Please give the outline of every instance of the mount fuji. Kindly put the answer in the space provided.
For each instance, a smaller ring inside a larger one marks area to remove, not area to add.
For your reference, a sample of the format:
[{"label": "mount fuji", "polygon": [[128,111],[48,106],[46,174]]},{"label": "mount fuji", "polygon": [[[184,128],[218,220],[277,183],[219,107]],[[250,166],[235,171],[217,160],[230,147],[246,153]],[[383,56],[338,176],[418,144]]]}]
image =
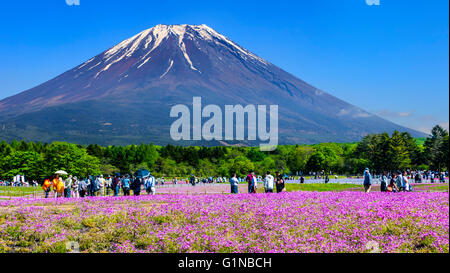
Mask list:
[{"label": "mount fuji", "polygon": [[[307,144],[332,141],[337,142],[359,141],[362,136],[371,133],[390,132],[397,130],[410,132],[415,138],[425,134],[395,124],[365,111],[312,86],[252,53],[206,25],[157,25],[124,41],[70,70],[36,87],[0,101],[0,138],[8,140],[19,139],[48,142],[55,141],[68,141],[82,144],[95,143],[106,145],[121,145],[145,142],[160,144],[174,143],[170,137],[170,126],[174,119],[169,116],[171,107],[177,104],[192,104],[193,96],[202,97],[204,104],[279,105],[279,144]],[[210,146],[219,143],[196,143]],[[240,144],[253,145],[250,141]],[[193,145],[192,143],[177,143]]]}]

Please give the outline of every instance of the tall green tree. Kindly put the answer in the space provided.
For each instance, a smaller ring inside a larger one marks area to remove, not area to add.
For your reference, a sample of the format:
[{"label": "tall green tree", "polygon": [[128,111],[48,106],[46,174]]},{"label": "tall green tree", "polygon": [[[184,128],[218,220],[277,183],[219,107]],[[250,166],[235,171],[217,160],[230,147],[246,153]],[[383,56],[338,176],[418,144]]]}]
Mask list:
[{"label": "tall green tree", "polygon": [[411,168],[411,163],[410,154],[407,147],[405,140],[401,133],[394,131],[390,140],[389,147],[387,155],[390,161],[390,165],[389,169],[392,171],[397,170],[403,170]]},{"label": "tall green tree", "polygon": [[288,159],[288,165],[291,171],[296,172],[305,172],[307,169],[307,163],[309,159],[315,151],[313,147],[307,146],[299,146],[297,145],[290,153]]},{"label": "tall green tree", "polygon": [[100,163],[99,159],[93,156],[87,154],[86,150],[77,146],[78,145],[61,142],[55,142],[50,145],[46,151],[44,157],[45,162],[46,166],[46,175],[50,175],[59,170],[63,170],[73,175],[81,177],[85,177],[88,175],[96,175],[100,174]]},{"label": "tall green tree", "polygon": [[448,145],[448,133],[445,129],[438,125],[436,125],[431,132],[431,136],[427,138],[424,145],[425,149],[424,153],[429,164],[431,168],[439,171],[448,166],[448,152],[449,154]]},{"label": "tall green tree", "polygon": [[7,180],[11,180],[15,176],[20,174],[25,176],[27,180],[35,180],[40,181],[43,177],[45,168],[43,159],[41,155],[33,151],[14,151],[9,155],[3,158],[0,162],[0,173],[2,178]]}]

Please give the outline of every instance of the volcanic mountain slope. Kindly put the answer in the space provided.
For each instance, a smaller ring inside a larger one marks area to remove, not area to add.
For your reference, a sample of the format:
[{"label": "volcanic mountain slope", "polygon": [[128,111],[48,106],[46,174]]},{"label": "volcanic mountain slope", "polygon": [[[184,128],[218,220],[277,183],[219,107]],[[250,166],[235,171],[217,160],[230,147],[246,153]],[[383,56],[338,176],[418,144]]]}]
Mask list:
[{"label": "volcanic mountain slope", "polygon": [[169,117],[171,106],[178,104],[192,104],[193,96],[202,96],[202,104],[233,105],[240,104],[279,105],[279,134],[281,144],[356,141],[368,133],[387,132],[398,130],[411,132],[415,137],[423,134],[387,121],[336,98],[310,85],[250,52],[206,25],[158,25],[126,40],[69,71],[39,86],[0,101],[0,139],[22,139],[47,142],[61,140],[82,143],[95,143],[113,145],[147,142],[166,144],[172,141],[169,134],[170,125],[175,119]]}]

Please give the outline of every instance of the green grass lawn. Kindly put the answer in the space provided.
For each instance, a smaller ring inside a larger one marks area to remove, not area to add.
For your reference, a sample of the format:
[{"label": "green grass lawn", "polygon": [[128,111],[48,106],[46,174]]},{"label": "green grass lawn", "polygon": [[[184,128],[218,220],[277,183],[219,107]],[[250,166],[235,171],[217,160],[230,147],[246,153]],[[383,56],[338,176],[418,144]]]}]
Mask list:
[{"label": "green grass lawn", "polygon": [[7,197],[17,197],[24,196],[33,195],[37,196],[42,194],[43,190],[39,187],[16,187],[4,186],[0,186],[0,196]]},{"label": "green grass lawn", "polygon": [[449,187],[449,183],[446,183],[442,184],[415,184],[413,187],[416,189],[422,189],[432,191],[439,191],[443,192],[447,191],[448,193]]},{"label": "green grass lawn", "polygon": [[[342,191],[350,189],[360,188],[363,190],[361,186],[356,185],[352,184],[336,184],[331,183],[327,184],[285,184],[286,186],[286,192],[307,191],[329,192],[332,191]],[[259,187],[258,186],[257,192],[260,193],[264,193],[265,191],[263,186]]]}]

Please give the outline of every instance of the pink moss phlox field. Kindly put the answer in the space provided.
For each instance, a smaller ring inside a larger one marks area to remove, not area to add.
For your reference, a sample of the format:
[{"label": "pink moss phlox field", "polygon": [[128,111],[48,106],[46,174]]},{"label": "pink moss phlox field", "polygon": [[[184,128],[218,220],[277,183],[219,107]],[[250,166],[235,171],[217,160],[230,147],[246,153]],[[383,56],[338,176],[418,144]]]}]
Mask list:
[{"label": "pink moss phlox field", "polygon": [[358,192],[296,192],[279,194],[235,195],[165,195],[130,197],[71,199],[13,199],[9,201],[0,201],[0,252],[67,252],[65,244],[73,240],[79,244],[81,252],[230,252],[368,252],[373,249],[366,246],[375,242],[380,252],[449,252],[449,193],[405,193],[389,194],[376,192],[369,194]]}]

